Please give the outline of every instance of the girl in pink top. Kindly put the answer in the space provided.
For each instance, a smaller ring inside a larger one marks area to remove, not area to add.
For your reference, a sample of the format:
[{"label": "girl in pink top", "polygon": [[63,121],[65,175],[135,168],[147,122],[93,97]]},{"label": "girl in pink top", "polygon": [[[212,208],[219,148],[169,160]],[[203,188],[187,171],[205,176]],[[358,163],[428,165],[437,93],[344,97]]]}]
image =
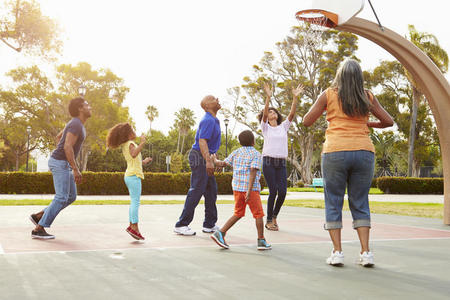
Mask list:
[{"label": "girl in pink top", "polygon": [[[280,113],[274,108],[269,106],[271,96],[273,92],[273,87],[265,82],[264,88],[266,95],[266,100],[264,110],[257,116],[260,123],[264,139],[263,152],[262,150],[263,160],[263,174],[269,188],[269,195],[267,207],[267,221],[265,227],[269,230],[278,231],[277,216],[285,199],[287,187],[286,159],[288,155],[288,131],[295,114],[298,101],[298,97],[303,93],[303,87],[301,84],[292,89],[293,100],[290,112],[287,119],[284,122]],[[278,194],[276,202],[274,201]]]}]

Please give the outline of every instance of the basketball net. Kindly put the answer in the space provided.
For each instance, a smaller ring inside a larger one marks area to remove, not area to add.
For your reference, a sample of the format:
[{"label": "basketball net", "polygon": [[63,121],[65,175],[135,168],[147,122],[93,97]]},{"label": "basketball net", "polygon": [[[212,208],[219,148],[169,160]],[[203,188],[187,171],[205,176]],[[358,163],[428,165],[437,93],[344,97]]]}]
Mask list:
[{"label": "basketball net", "polygon": [[297,18],[300,27],[304,28],[303,31],[303,42],[305,45],[314,49],[320,48],[321,45],[323,45],[323,34],[327,28],[328,18],[320,13],[310,13],[301,16],[303,18]]}]

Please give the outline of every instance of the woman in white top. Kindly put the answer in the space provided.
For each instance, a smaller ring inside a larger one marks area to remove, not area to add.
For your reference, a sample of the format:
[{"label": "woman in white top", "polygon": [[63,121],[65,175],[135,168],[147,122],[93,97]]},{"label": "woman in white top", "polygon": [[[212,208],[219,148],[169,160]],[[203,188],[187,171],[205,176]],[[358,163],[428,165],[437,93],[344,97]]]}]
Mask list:
[{"label": "woman in white top", "polygon": [[264,177],[269,189],[269,196],[267,206],[267,221],[265,227],[270,230],[278,231],[278,225],[276,219],[286,197],[287,187],[286,159],[288,155],[288,133],[290,125],[295,115],[299,96],[303,93],[303,87],[301,84],[292,89],[293,99],[291,109],[287,119],[283,121],[280,113],[274,108],[269,106],[270,101],[273,91],[273,87],[265,82],[264,88],[266,95],[266,100],[264,110],[258,116],[264,138],[264,142],[262,154],[263,158],[263,171]]}]

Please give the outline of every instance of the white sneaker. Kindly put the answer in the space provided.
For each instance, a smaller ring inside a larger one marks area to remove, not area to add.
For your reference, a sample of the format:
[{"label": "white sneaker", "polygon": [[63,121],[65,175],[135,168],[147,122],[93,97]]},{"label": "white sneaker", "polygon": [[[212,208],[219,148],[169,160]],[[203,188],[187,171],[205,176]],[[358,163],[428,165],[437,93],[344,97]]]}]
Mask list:
[{"label": "white sneaker", "polygon": [[187,226],[183,226],[181,227],[176,227],[174,228],[174,232],[180,235],[191,236],[196,234],[196,232],[191,229],[191,228]]},{"label": "white sneaker", "polygon": [[367,252],[366,251],[359,255],[359,259],[358,263],[364,267],[372,267],[374,264],[374,257],[371,251]]},{"label": "white sneaker", "polygon": [[342,251],[340,252],[332,250],[330,257],[328,257],[326,261],[328,265],[329,264],[335,266],[342,266],[344,263],[344,256]]},{"label": "white sneaker", "polygon": [[205,233],[214,233],[215,231],[220,229],[216,224],[215,226],[211,228],[203,227],[202,231]]}]

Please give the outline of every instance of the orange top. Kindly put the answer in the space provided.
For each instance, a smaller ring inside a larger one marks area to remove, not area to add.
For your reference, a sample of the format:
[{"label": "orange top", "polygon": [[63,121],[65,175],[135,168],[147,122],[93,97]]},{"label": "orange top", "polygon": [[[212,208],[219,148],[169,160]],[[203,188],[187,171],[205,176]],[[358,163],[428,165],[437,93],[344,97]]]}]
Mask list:
[{"label": "orange top", "polygon": [[[325,140],[323,147],[322,153],[326,153],[342,151],[348,151],[365,150],[375,152],[374,146],[369,136],[369,130],[367,124],[369,117],[369,115],[362,117],[351,117],[346,115],[343,111],[339,102],[337,89],[328,88],[326,91],[327,101],[327,113],[326,118],[328,122],[328,128],[325,135]],[[369,92],[369,98],[372,103],[373,101],[373,97]]]}]

